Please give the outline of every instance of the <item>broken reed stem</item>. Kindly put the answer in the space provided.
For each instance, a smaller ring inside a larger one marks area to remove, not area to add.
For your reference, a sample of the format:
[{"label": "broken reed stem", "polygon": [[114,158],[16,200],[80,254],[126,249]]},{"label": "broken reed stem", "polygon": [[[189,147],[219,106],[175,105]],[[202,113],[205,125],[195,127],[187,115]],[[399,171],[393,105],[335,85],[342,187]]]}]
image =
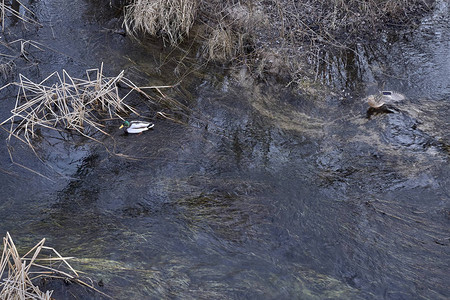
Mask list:
[{"label": "broken reed stem", "polygon": [[[111,297],[95,288],[93,285],[87,283],[80,279],[78,274],[67,261],[70,257],[63,257],[53,248],[44,246],[45,238],[38,243],[22,257],[19,255],[16,247],[8,231],[3,240],[3,250],[0,265],[0,279],[3,279],[0,283],[0,299],[25,299],[50,300],[53,291],[42,292],[39,287],[33,284],[33,280],[42,277],[69,280],[72,282],[85,286],[111,299]],[[38,261],[63,262],[69,270],[68,272],[48,266],[40,265],[35,262]],[[56,257],[46,258],[42,258],[42,250],[48,250],[52,254],[56,255]]]},{"label": "broken reed stem", "polygon": [[4,0],[2,0],[1,6],[2,22],[2,32],[4,32],[5,16],[5,7]]},{"label": "broken reed stem", "polygon": [[[3,279],[0,285],[1,289],[0,294],[0,299],[50,299],[51,293],[53,292],[41,292],[38,287],[34,285],[28,275],[30,267],[31,267],[40,250],[45,239],[41,240],[33,249],[36,249],[35,253],[28,263],[21,258],[18,253],[15,245],[9,233],[7,233],[6,237],[3,238],[3,249],[1,263],[0,278]],[[6,278],[3,278],[3,274],[6,274]]]},{"label": "broken reed stem", "polygon": [[[13,136],[32,147],[32,140],[36,134],[36,128],[41,127],[56,130],[73,130],[83,136],[98,141],[92,136],[92,132],[99,132],[105,135],[109,134],[102,129],[103,125],[98,122],[100,114],[106,114],[111,118],[121,118],[120,114],[131,112],[140,115],[134,108],[124,102],[134,91],[144,96],[149,101],[155,103],[154,99],[143,89],[153,89],[162,95],[160,89],[174,86],[165,86],[139,87],[124,76],[124,70],[115,77],[108,77],[103,74],[103,63],[99,69],[86,69],[86,79],[72,77],[65,69],[61,74],[55,71],[38,84],[19,73],[19,82],[12,83],[18,87],[15,106],[11,111],[11,116],[0,124],[2,126],[10,122],[8,142]],[[121,98],[118,85],[130,90]]]},{"label": "broken reed stem", "polygon": [[5,26],[5,17],[7,13],[16,18],[24,22],[25,23],[34,24],[39,26],[43,26],[38,22],[32,17],[35,17],[34,13],[19,1],[15,0],[27,13],[31,15],[31,17],[29,17],[25,15],[21,15],[20,12],[12,7],[12,4],[7,5],[4,0],[2,0],[0,4],[0,8],[2,27],[2,32],[4,32]]}]

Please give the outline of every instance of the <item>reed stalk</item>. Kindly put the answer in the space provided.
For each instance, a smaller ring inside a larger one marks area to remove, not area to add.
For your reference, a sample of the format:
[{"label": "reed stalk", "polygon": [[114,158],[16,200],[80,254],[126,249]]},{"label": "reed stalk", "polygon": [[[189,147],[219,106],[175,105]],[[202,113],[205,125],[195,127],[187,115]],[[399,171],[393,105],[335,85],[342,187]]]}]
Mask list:
[{"label": "reed stalk", "polygon": [[26,14],[20,14],[20,12],[12,7],[12,4],[7,3],[5,3],[5,0],[1,0],[0,6],[0,10],[2,27],[2,32],[4,32],[5,26],[5,19],[7,15],[9,15],[20,20],[25,23],[41,26],[41,24],[36,21],[34,17],[35,17],[34,13],[19,1],[16,0],[11,0],[11,2],[16,1],[26,12]]},{"label": "reed stalk", "polygon": [[[151,88],[160,93],[160,89],[173,86],[139,87],[130,80],[124,76],[124,70],[114,77],[104,76],[103,71],[103,63],[99,69],[87,69],[85,78],[78,78],[71,76],[65,69],[60,73],[55,71],[38,84],[20,73],[18,82],[10,84],[17,87],[17,94],[14,108],[11,111],[11,116],[2,122],[0,126],[10,124],[8,131],[9,132],[8,141],[14,136],[33,148],[32,142],[36,135],[37,128],[46,128],[52,130],[62,131],[71,130],[81,135],[95,140],[94,134],[98,132],[108,135],[101,123],[101,119],[106,116],[110,119],[117,118],[122,119],[121,114],[129,113],[140,114],[132,106],[126,103],[126,99],[134,92],[144,96],[146,100],[155,103],[154,99],[144,90]],[[118,85],[128,91],[122,98]]]},{"label": "reed stalk", "polygon": [[[35,283],[37,279],[44,278],[64,279],[90,288],[109,298],[111,297],[96,289],[91,285],[81,280],[78,273],[68,262],[69,259],[73,259],[73,257],[63,257],[53,248],[44,246],[45,238],[39,242],[23,256],[20,256],[12,238],[8,232],[3,239],[3,247],[2,256],[0,262],[0,299],[25,300],[50,300],[53,291],[42,291]],[[50,254],[45,256],[45,252]],[[61,268],[65,265],[65,269]]]}]

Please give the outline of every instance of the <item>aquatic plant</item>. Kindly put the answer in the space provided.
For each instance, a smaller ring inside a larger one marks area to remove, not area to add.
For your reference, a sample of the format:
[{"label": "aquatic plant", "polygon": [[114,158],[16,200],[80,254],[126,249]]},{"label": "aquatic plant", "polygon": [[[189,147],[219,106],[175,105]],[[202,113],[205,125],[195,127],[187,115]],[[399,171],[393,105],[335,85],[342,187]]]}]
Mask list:
[{"label": "aquatic plant", "polygon": [[[139,87],[124,76],[124,70],[114,77],[108,77],[103,74],[103,63],[99,69],[86,69],[86,79],[72,77],[67,71],[63,70],[61,75],[58,71],[53,73],[40,82],[36,83],[19,73],[19,81],[5,86],[14,85],[18,87],[18,91],[15,106],[11,111],[11,116],[0,124],[1,127],[8,123],[11,124],[9,130],[5,128],[9,133],[8,141],[15,137],[24,142],[33,148],[32,140],[36,137],[36,128],[46,128],[51,130],[64,131],[71,130],[91,139],[96,140],[93,135],[98,132],[108,135],[100,121],[102,118],[121,119],[120,113],[131,113],[141,116],[133,107],[127,104],[125,100],[133,91],[142,95],[151,102],[156,100],[143,90],[153,89],[162,94],[159,89],[172,86],[161,86]],[[119,94],[119,85],[129,91],[124,95]]]},{"label": "aquatic plant", "polygon": [[[28,41],[23,39],[19,39],[11,42],[6,42],[5,39],[0,39],[0,77],[2,77],[5,81],[15,68],[15,60],[20,57],[27,61],[29,60],[26,54],[25,48],[27,45],[39,48],[33,41]],[[17,0],[12,0],[8,3],[5,3],[5,0],[0,0],[0,20],[3,33],[6,26],[6,17],[9,16],[16,20],[20,20],[26,24],[32,24],[40,26],[42,25],[35,20],[33,12]],[[19,13],[20,6],[22,6],[26,14]],[[20,49],[14,49],[14,44],[17,44],[20,43]]]},{"label": "aquatic plant", "polygon": [[[77,271],[67,262],[74,257],[63,257],[53,248],[44,246],[45,238],[43,239],[33,247],[24,255],[20,256],[11,236],[8,231],[3,239],[3,250],[0,262],[0,299],[29,299],[50,300],[53,291],[42,292],[36,283],[37,279],[47,278],[48,279],[62,279],[88,287],[98,292],[107,297],[109,296],[96,289],[91,285],[81,280]],[[49,252],[49,255],[44,255],[45,252]],[[45,265],[40,262],[45,262]]]}]

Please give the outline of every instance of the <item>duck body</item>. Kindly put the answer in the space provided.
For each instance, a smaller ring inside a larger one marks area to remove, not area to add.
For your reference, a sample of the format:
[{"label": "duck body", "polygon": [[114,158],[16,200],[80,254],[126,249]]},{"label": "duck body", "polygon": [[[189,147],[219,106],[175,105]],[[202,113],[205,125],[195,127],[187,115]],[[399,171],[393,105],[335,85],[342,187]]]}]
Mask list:
[{"label": "duck body", "polygon": [[124,128],[125,132],[128,133],[141,133],[150,129],[154,127],[154,124],[150,122],[142,121],[134,121],[128,122],[130,121],[126,121],[118,128],[120,129]]},{"label": "duck body", "polygon": [[402,94],[397,92],[391,91],[382,91],[375,95],[371,95],[367,97],[367,101],[370,107],[375,108],[379,108],[386,104],[391,104],[395,102],[401,101],[407,98]]}]

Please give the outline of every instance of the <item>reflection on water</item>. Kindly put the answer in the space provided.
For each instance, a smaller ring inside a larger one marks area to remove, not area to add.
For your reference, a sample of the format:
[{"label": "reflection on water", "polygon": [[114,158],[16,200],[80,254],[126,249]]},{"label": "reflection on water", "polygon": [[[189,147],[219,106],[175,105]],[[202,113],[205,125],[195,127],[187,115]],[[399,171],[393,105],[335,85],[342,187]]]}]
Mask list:
[{"label": "reflection on water", "polygon": [[[62,254],[79,258],[74,264],[105,285],[99,288],[119,299],[152,299],[171,298],[194,299],[240,298],[293,299],[368,299],[448,298],[448,253],[449,139],[445,125],[448,121],[449,88],[440,77],[446,69],[443,47],[448,46],[448,15],[442,14],[443,5],[415,32],[379,49],[359,46],[360,69],[347,78],[351,94],[312,99],[279,88],[254,84],[243,88],[235,76],[197,72],[185,77],[179,88],[168,93],[191,107],[183,124],[155,118],[155,130],[139,135],[125,135],[113,124],[106,129],[112,134],[100,144],[71,144],[66,137],[41,141],[38,151],[52,169],[42,165],[26,147],[15,146],[14,156],[31,168],[46,174],[53,182],[10,165],[8,157],[1,157],[0,174],[4,195],[0,204],[1,232],[10,231],[18,243],[31,244],[43,237]],[[68,8],[60,3],[43,1],[35,6],[45,20],[68,26],[51,29],[45,26],[39,31],[43,44],[53,40],[53,49],[34,53],[40,59],[39,72],[29,69],[32,76],[45,75],[59,68],[82,72],[104,60],[113,69],[126,69],[134,78],[148,84],[174,83],[179,79],[167,71],[173,66],[168,55],[155,46],[150,54],[128,39],[109,31],[99,31],[99,25],[77,0],[68,6],[79,14],[68,13]],[[378,113],[368,117],[363,88],[376,89],[384,86],[407,94],[408,100],[392,113]],[[428,37],[427,27],[443,29],[431,37],[436,47],[417,50],[413,45]],[[5,119],[14,100],[13,94],[2,104],[1,117]],[[84,29],[75,41],[71,38],[81,23]],[[354,69],[355,57],[345,57],[348,67]],[[424,59],[430,65],[426,71],[439,77],[424,76]],[[78,298],[91,299],[95,296],[83,290]],[[54,296],[67,297],[61,286]],[[113,151],[139,159],[126,159]],[[339,63],[331,74],[341,69]],[[7,146],[0,144],[4,154]]]},{"label": "reflection on water", "polygon": [[436,1],[436,7],[432,14],[423,19],[419,28],[415,29],[405,30],[397,35],[383,34],[377,44],[356,44],[337,53],[322,52],[320,58],[321,62],[317,72],[319,81],[334,86],[338,89],[350,89],[356,91],[361,87],[361,80],[368,85],[367,95],[379,90],[397,90],[410,92],[407,96],[417,100],[435,100],[448,99],[450,93],[448,75],[450,71],[450,55],[448,50],[450,46],[450,26],[448,21],[449,9],[448,1]]}]

